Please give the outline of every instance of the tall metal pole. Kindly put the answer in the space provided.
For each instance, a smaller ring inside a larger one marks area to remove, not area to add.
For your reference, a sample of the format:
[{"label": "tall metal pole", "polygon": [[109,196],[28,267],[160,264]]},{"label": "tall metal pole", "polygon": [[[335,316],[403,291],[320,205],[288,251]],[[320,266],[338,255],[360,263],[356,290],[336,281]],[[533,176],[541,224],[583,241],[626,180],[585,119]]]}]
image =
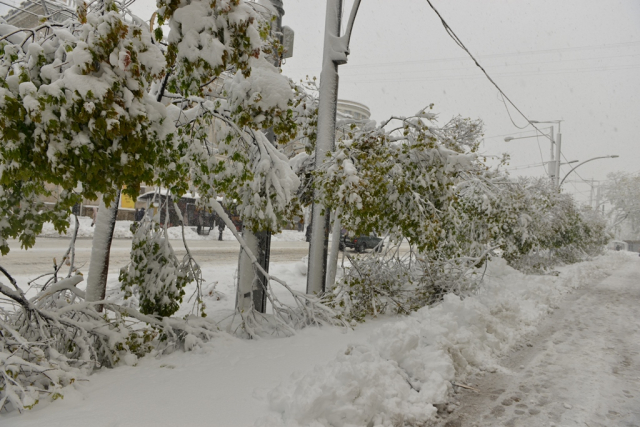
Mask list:
[{"label": "tall metal pole", "polygon": [[[335,146],[335,130],[339,80],[338,71],[338,62],[332,54],[335,46],[335,41],[339,38],[342,15],[342,0],[327,0],[323,57],[322,69],[320,79],[318,121],[318,131],[315,157],[316,169],[322,168],[327,158],[327,154]],[[307,281],[307,293],[311,294],[325,291],[327,265],[328,237],[330,225],[330,218],[329,213],[319,201],[319,189],[314,189],[314,202],[312,206],[311,238],[309,254]]]},{"label": "tall metal pole", "polygon": [[548,170],[548,174],[551,180],[556,184],[556,176],[557,162],[555,161],[554,150],[555,150],[554,143],[555,145],[554,136],[554,127],[551,125],[549,134],[550,138],[550,160]]},{"label": "tall metal pole", "polygon": [[556,140],[556,166],[555,183],[556,187],[560,187],[560,174],[561,152],[561,142],[562,137],[561,130],[561,121],[558,121],[558,127],[559,127]]}]

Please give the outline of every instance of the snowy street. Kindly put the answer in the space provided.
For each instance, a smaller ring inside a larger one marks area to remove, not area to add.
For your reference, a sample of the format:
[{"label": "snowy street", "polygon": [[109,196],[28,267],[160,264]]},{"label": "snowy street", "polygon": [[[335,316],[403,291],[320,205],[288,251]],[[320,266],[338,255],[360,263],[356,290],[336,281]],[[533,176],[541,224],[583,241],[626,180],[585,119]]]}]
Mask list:
[{"label": "snowy street", "polygon": [[640,427],[640,215],[639,122],[632,113],[639,97],[640,0],[531,2],[332,0],[91,0],[0,1],[0,427]]},{"label": "snowy street", "polygon": [[[64,389],[64,400],[43,403],[21,415],[16,412],[0,416],[2,427],[53,426],[78,427],[90,424],[96,426],[223,426],[237,427],[363,426],[362,420],[412,419],[440,427],[471,426],[640,426],[640,286],[640,261],[630,253],[612,252],[590,261],[559,268],[559,276],[526,276],[497,259],[488,267],[485,288],[476,296],[462,300],[448,296],[442,304],[422,309],[410,316],[381,316],[347,330],[333,327],[307,328],[288,338],[242,340],[223,332],[200,349],[157,357],[146,356],[134,365],[102,370]],[[220,301],[206,300],[212,310],[232,307],[231,264],[221,269],[205,263],[206,275],[217,274],[221,281],[218,288],[229,296]],[[297,289],[304,289],[305,278],[294,263],[277,263],[274,270]],[[474,387],[478,393],[457,387],[452,394],[452,382]],[[437,416],[433,403],[441,409]]]},{"label": "snowy street", "polygon": [[459,388],[456,397],[461,404],[442,425],[447,427],[468,426],[640,426],[640,261],[636,260],[629,263],[604,280],[588,285],[567,296],[551,316],[540,325],[538,333],[532,335],[515,351],[499,362],[503,369],[467,380],[479,391]]},{"label": "snowy street", "polygon": [[[69,241],[67,238],[51,238],[47,239],[38,239],[35,246],[27,251],[21,250],[19,241],[10,241],[11,252],[2,258],[2,265],[14,274],[20,275],[28,273],[42,273],[51,271],[53,257],[59,259],[63,256]],[[239,248],[238,242],[232,237],[226,235],[226,240],[220,241],[213,239],[188,241],[190,250],[197,258],[200,263],[220,266],[237,263]],[[276,262],[285,262],[298,261],[308,253],[308,243],[301,241],[272,241],[271,259]],[[130,262],[131,239],[114,239],[111,247],[110,272],[116,272]],[[92,239],[78,239],[76,246],[76,266],[85,266],[81,269],[87,272],[90,258]],[[175,240],[172,244],[177,255],[181,257],[186,253],[181,241]]]}]

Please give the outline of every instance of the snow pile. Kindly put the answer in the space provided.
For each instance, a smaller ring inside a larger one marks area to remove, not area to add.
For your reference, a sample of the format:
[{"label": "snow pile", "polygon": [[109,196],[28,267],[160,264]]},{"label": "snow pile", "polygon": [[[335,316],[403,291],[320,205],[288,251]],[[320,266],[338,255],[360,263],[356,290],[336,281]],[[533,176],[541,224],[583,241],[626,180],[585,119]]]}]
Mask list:
[{"label": "snow pile", "polygon": [[284,230],[280,233],[272,235],[272,242],[275,241],[289,242],[298,241],[305,241],[305,233],[292,230]]},{"label": "snow pile", "polygon": [[437,306],[424,308],[403,319],[385,325],[372,334],[369,344],[350,346],[325,365],[305,374],[294,374],[290,380],[269,392],[268,398],[271,409],[277,412],[261,419],[257,424],[264,427],[286,426],[291,427],[302,426],[325,427],[420,425],[433,420],[437,411],[433,405],[446,402],[451,382],[477,370],[495,370],[497,357],[505,353],[523,336],[534,331],[536,326],[553,308],[562,296],[586,282],[602,277],[627,258],[618,254],[611,254],[588,262],[563,267],[559,276],[527,276],[511,268],[501,259],[492,260],[485,276],[485,286],[478,294],[463,300],[451,293]]},{"label": "snow pile", "polygon": [[[71,217],[69,220],[70,225],[64,234],[57,232],[54,228],[53,224],[49,222],[44,223],[39,237],[72,237],[75,229],[75,220]],[[78,217],[79,223],[79,227],[77,236],[80,238],[93,238],[95,229],[95,226],[91,226],[93,220],[88,217]],[[117,221],[115,226],[113,238],[132,238],[133,236],[130,230],[130,227],[133,221]]]}]

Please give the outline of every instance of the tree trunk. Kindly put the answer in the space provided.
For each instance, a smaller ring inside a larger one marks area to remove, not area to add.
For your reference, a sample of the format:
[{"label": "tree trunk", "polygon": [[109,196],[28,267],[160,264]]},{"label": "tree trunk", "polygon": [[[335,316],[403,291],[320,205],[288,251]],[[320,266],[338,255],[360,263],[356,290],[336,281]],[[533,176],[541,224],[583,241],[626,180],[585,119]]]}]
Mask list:
[{"label": "tree trunk", "polygon": [[341,237],[341,222],[339,217],[340,213],[339,208],[333,214],[334,218],[332,236],[332,241],[328,258],[327,265],[326,290],[331,291],[335,285],[335,282],[337,270],[337,265],[339,253],[339,248]]},{"label": "tree trunk", "polygon": [[[236,299],[236,309],[241,312],[247,311],[252,307],[259,312],[266,313],[266,278],[261,272],[256,272],[250,258],[243,248],[239,253],[238,273],[238,283]],[[270,232],[262,232],[255,234],[248,229],[244,229],[242,235],[247,245],[267,273],[269,270]]]},{"label": "tree trunk", "polygon": [[[120,191],[118,191],[116,196],[109,207],[106,207],[103,200],[100,201],[99,209],[95,223],[95,228],[92,246],[92,250],[88,275],[87,279],[86,298],[87,302],[102,301],[105,297],[108,273],[110,252],[110,248],[114,232],[120,196]],[[97,305],[96,309],[102,312],[102,305]]]}]

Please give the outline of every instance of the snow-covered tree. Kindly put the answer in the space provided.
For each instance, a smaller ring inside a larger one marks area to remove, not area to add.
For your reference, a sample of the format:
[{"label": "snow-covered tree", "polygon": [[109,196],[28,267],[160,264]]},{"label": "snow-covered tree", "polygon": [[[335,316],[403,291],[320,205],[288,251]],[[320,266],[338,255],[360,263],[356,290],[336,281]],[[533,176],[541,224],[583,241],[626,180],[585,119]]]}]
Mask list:
[{"label": "snow-covered tree", "polygon": [[[7,253],[6,237],[19,237],[25,247],[31,246],[44,221],[53,219],[54,226],[62,231],[68,224],[65,219],[71,207],[83,198],[95,199],[101,194],[103,207],[98,217],[96,247],[92,256],[88,288],[89,298],[98,300],[104,297],[109,244],[113,228],[120,189],[126,187],[126,193],[136,197],[141,182],[151,183],[178,178],[175,174],[162,174],[157,171],[168,170],[179,159],[173,125],[165,106],[149,93],[150,83],[162,77],[166,66],[164,55],[143,24],[125,16],[112,0],[93,3],[90,9],[79,7],[77,19],[61,24],[44,23],[34,30],[16,30],[1,42],[0,77],[0,132],[3,142],[0,148],[0,191],[9,197],[2,205],[4,221],[0,226],[2,252]],[[61,188],[60,196],[52,211],[44,211],[37,201],[38,196],[49,194],[52,185]]]},{"label": "snow-covered tree", "polygon": [[[381,254],[372,254],[362,258],[350,258],[351,266],[328,298],[347,318],[357,320],[386,311],[408,312],[441,299],[445,293],[454,292],[462,295],[474,289],[482,278],[478,270],[496,249],[513,265],[519,268],[541,270],[562,262],[573,262],[601,251],[606,240],[602,219],[589,212],[579,210],[570,196],[562,193],[547,179],[515,180],[499,170],[488,168],[477,151],[482,129],[480,122],[457,117],[443,127],[437,126],[434,114],[423,111],[414,117],[393,119],[377,127],[369,123],[354,123],[346,130],[326,168],[315,172],[314,177],[324,190],[324,205],[336,211],[346,229],[357,235],[376,231],[390,236],[390,246]],[[396,244],[404,239],[412,246],[410,252],[404,255]]]},{"label": "snow-covered tree", "polygon": [[136,296],[141,313],[163,317],[172,315],[179,310],[185,292],[184,287],[194,279],[188,276],[190,272],[187,264],[179,262],[170,244],[167,236],[166,225],[163,227],[152,220],[145,219],[136,230],[132,244],[130,265],[121,270],[119,279],[126,298]]},{"label": "snow-covered tree", "polygon": [[[105,206],[99,213],[96,244],[110,239],[119,189],[135,197],[141,183],[169,187],[177,197],[191,185],[207,200],[220,194],[238,200],[243,221],[251,228],[278,231],[288,214],[298,182],[278,148],[267,142],[263,132],[270,127],[282,144],[297,134],[295,114],[303,97],[296,95],[297,88],[264,57],[281,53],[281,47],[270,36],[270,9],[244,1],[193,2],[159,1],[158,22],[169,26],[168,45],[163,47],[161,26],[151,34],[147,25],[111,0],[104,0],[79,8],[78,19],[61,24],[45,23],[33,30],[9,29],[1,41],[0,82],[1,136],[0,173],[2,221],[0,225],[0,247],[5,254],[8,250],[7,237],[19,237],[25,247],[32,246],[45,221],[52,221],[59,231],[66,229],[69,209],[83,197],[95,198],[101,193]],[[103,298],[109,244],[96,248],[89,277],[89,295],[95,299]],[[52,184],[62,189],[53,210],[44,210],[37,197],[50,194]],[[211,139],[209,130],[215,121],[223,129]],[[225,88],[217,93],[211,90],[212,85]]]},{"label": "snow-covered tree", "polygon": [[456,225],[460,217],[454,206],[456,198],[456,186],[469,179],[469,175],[482,175],[486,169],[476,153],[482,128],[481,123],[458,117],[440,128],[434,123],[435,115],[424,111],[414,117],[404,118],[393,118],[377,127],[365,126],[361,128],[355,127],[337,145],[335,152],[329,154],[330,158],[329,166],[324,170],[316,171],[316,178],[324,191],[323,205],[332,210],[340,208],[339,215],[345,228],[357,234],[367,234],[372,231],[389,232],[392,239],[397,240],[405,238],[421,252],[446,252],[454,254]]},{"label": "snow-covered tree", "polygon": [[[216,325],[201,318],[174,319],[167,317],[176,311],[185,281],[194,279],[192,259],[177,263],[163,229],[152,223],[140,229],[131,264],[122,276],[126,291],[137,295],[142,313],[133,306],[104,301],[109,248],[120,190],[135,197],[141,183],[167,188],[177,198],[190,187],[221,215],[227,216],[216,200],[219,195],[235,200],[247,228],[278,231],[295,204],[298,179],[281,150],[284,143],[309,130],[314,110],[303,91],[284,76],[265,57],[280,54],[282,49],[270,35],[271,10],[261,5],[240,0],[205,2],[159,1],[158,22],[171,29],[165,40],[160,26],[152,32],[145,23],[113,0],[101,0],[79,7],[77,17],[60,24],[45,23],[29,31],[3,25],[0,46],[0,250],[8,252],[7,238],[19,237],[24,247],[32,246],[45,221],[52,221],[59,232],[66,228],[71,207],[83,197],[94,198],[101,194],[104,205],[99,214],[86,293],[74,287],[83,279],[71,268],[66,281],[47,280],[37,298],[27,301],[19,284],[4,270],[14,289],[0,284],[0,293],[14,302],[13,309],[0,313],[0,408],[20,409],[30,407],[42,396],[55,397],[55,390],[73,380],[55,373],[54,366],[70,373],[74,368],[109,366],[159,348],[190,348],[211,337]],[[290,309],[273,300],[277,327],[289,331],[293,326],[329,320],[333,314],[305,296],[296,296],[298,309]],[[61,189],[58,201],[49,211],[38,200],[41,195],[50,195],[52,185]],[[136,328],[121,320],[127,315],[148,326]],[[271,128],[278,140],[273,146],[264,135]]]},{"label": "snow-covered tree", "polygon": [[620,237],[630,239],[640,239],[640,174],[632,175],[621,173],[613,173],[606,176],[608,179],[602,187],[602,192],[603,202],[609,203],[611,207],[608,213],[612,227]]}]

